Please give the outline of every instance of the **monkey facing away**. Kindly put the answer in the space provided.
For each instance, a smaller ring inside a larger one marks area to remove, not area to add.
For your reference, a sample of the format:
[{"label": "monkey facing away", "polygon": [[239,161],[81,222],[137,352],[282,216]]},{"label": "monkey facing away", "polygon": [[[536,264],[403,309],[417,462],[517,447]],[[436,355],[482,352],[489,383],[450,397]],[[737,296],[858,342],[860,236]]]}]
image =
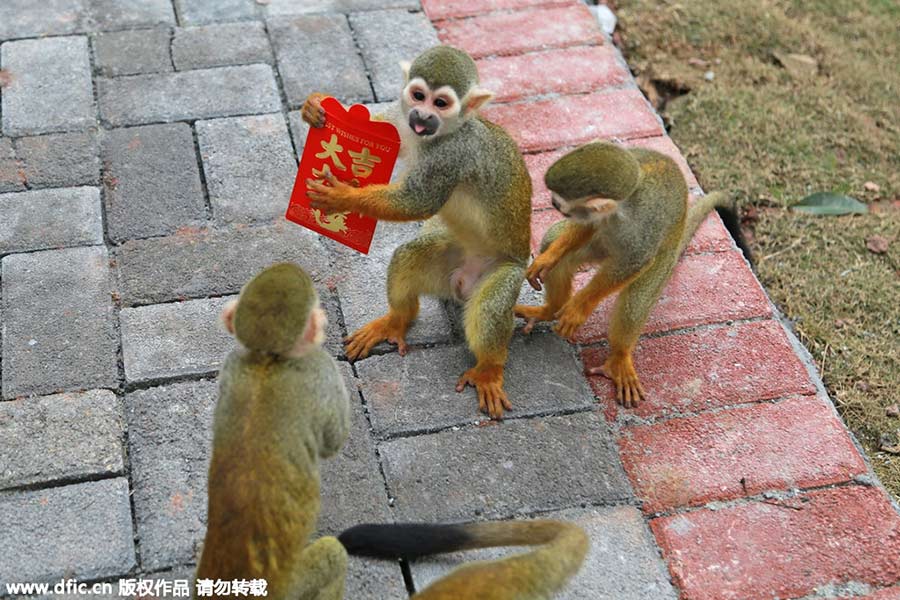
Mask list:
[{"label": "monkey facing away", "polygon": [[483,522],[452,525],[409,524],[359,525],[342,532],[339,537],[350,555],[392,559],[402,558],[409,559],[461,550],[505,546],[540,546],[531,552],[496,560],[466,563],[414,595],[410,600],[549,600],[579,571],[589,547],[589,541],[585,532],[575,524],[554,520],[535,520],[510,522]]},{"label": "monkey facing away", "polygon": [[[632,353],[651,310],[667,282],[681,254],[701,222],[711,210],[725,211],[725,223],[749,259],[736,220],[726,209],[731,203],[725,194],[715,193],[703,196],[688,209],[688,187],[676,163],[670,158],[656,151],[635,148],[627,149],[607,142],[593,142],[580,147],[560,158],[546,171],[545,182],[552,195],[552,203],[567,219],[552,225],[542,240],[540,252],[527,271],[527,278],[535,289],[546,288],[544,306],[515,306],[515,313],[529,321],[523,331],[529,332],[536,321],[557,319],[556,332],[569,339],[607,295],[620,292],[613,309],[609,327],[610,354],[604,365],[587,371],[590,375],[603,374],[615,383],[618,401],[626,407],[635,406],[645,395],[632,362]],[[572,283],[575,272],[584,264],[596,264],[597,272],[585,287],[573,295]]]},{"label": "monkey facing away", "polygon": [[196,579],[266,579],[269,599],[342,600],[347,562],[347,552],[334,536],[308,542],[316,527],[320,504],[318,461],[336,454],[349,434],[349,398],[335,361],[321,348],[326,320],[310,277],[297,266],[284,262],[265,269],[244,287],[238,299],[225,306],[222,317],[226,327],[242,345],[229,354],[219,375],[220,389],[214,417],[213,451],[209,470],[207,531]]},{"label": "monkey facing away", "polygon": [[[402,138],[401,151],[410,168],[398,183],[357,188],[344,184],[328,173],[323,181],[307,181],[312,207],[326,212],[355,211],[385,221],[426,221],[417,238],[397,248],[389,265],[387,283],[389,313],[359,329],[347,338],[346,354],[351,361],[364,357],[382,340],[396,344],[401,355],[406,354],[405,334],[419,311],[419,296],[423,294],[465,302],[464,334],[477,363],[458,379],[457,392],[472,384],[476,388],[480,409],[498,419],[511,405],[503,388],[503,373],[514,325],[513,309],[522,284],[529,255],[531,180],[515,143],[503,129],[478,116],[476,111],[491,98],[491,93],[479,87],[475,62],[463,51],[440,45],[421,54],[411,65],[403,65],[406,78],[395,120]],[[313,127],[323,127],[325,116],[319,103],[322,94],[312,94],[303,106],[303,118]]]}]

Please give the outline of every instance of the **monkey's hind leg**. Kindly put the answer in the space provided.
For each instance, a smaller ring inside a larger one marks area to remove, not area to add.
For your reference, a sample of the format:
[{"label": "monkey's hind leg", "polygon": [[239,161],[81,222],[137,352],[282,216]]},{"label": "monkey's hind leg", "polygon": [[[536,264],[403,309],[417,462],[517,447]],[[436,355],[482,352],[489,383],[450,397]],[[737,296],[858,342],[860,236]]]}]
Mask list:
[{"label": "monkey's hind leg", "polygon": [[501,419],[505,408],[509,411],[512,407],[503,388],[503,374],[508,352],[508,345],[514,329],[514,306],[524,280],[524,268],[518,265],[506,263],[485,274],[466,304],[464,320],[466,340],[476,359],[476,365],[464,373],[459,379],[456,389],[459,393],[468,385],[474,386],[477,392],[480,410],[490,415],[492,419]]},{"label": "monkey's hind leg", "polygon": [[302,600],[343,600],[348,560],[348,555],[343,545],[334,536],[329,536],[318,539],[303,550],[300,561],[296,568],[293,586],[284,597]]},{"label": "monkey's hind leg", "polygon": [[451,297],[450,273],[460,262],[462,254],[449,235],[443,230],[436,230],[425,234],[397,248],[393,255],[388,269],[387,286],[389,313],[368,323],[346,338],[346,355],[350,361],[366,357],[374,346],[383,340],[397,345],[399,354],[403,356],[407,353],[406,332],[419,312],[419,295],[426,294],[441,297]]},{"label": "monkey's hind leg", "polygon": [[664,248],[651,266],[644,271],[620,294],[614,306],[609,327],[610,355],[601,367],[592,368],[586,372],[590,375],[604,375],[613,381],[616,387],[617,401],[625,407],[635,407],[646,395],[634,367],[632,355],[642,330],[652,309],[656,303],[671,274],[679,256],[673,248]]}]

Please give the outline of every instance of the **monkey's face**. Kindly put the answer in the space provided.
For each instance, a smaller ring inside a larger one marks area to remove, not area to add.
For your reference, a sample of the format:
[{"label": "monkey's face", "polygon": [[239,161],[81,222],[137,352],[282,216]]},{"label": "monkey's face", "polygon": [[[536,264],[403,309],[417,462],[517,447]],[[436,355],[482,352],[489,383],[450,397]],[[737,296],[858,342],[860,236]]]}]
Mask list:
[{"label": "monkey's face", "polygon": [[551,191],[551,204],[565,217],[584,224],[595,223],[605,219],[616,210],[618,203],[614,200],[596,196],[591,196],[573,199],[567,199],[558,193]]},{"label": "monkey's face", "polygon": [[449,86],[443,86],[434,90],[421,78],[417,77],[408,82],[403,91],[401,102],[406,121],[411,131],[421,138],[434,138],[453,130],[460,117],[461,103],[455,91]]}]

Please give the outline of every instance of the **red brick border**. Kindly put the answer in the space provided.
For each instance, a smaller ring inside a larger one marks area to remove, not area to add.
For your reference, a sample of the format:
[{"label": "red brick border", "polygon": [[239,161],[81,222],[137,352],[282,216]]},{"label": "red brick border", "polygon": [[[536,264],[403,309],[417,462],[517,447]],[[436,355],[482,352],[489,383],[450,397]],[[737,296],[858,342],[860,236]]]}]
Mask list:
[{"label": "red brick border", "polygon": [[[623,463],[683,599],[801,597],[829,585],[853,582],[877,589],[869,599],[900,600],[900,517],[881,488],[854,484],[854,477],[871,473],[827,398],[820,398],[804,364],[778,322],[773,320],[769,301],[717,218],[713,215],[701,226],[652,316],[636,353],[636,363],[651,398],[637,409],[623,410],[615,404],[610,383],[596,376],[589,380],[618,439]],[[534,183],[533,248],[549,225],[558,220],[542,182],[543,172],[566,148],[597,138],[615,138],[633,145],[657,149],[676,158],[693,189],[698,183],[617,53],[603,35],[587,9],[579,0],[422,0],[442,42],[462,47],[476,57],[484,83],[501,91],[484,115],[505,126],[521,145]],[[586,367],[600,364],[606,351],[602,341],[607,329],[608,301],[591,318],[578,334]]]}]

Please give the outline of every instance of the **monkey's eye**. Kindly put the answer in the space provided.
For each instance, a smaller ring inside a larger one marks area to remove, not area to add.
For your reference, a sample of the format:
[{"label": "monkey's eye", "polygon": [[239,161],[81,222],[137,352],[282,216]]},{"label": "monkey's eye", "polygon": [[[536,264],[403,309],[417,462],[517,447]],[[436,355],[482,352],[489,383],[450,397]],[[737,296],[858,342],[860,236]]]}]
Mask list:
[{"label": "monkey's eye", "polygon": [[414,99],[418,101],[422,101],[425,99],[425,95],[422,91],[418,90],[415,90],[412,95]]},{"label": "monkey's eye", "polygon": [[434,103],[436,107],[441,108],[445,108],[448,106],[448,102],[445,99],[441,98],[437,98]]}]

